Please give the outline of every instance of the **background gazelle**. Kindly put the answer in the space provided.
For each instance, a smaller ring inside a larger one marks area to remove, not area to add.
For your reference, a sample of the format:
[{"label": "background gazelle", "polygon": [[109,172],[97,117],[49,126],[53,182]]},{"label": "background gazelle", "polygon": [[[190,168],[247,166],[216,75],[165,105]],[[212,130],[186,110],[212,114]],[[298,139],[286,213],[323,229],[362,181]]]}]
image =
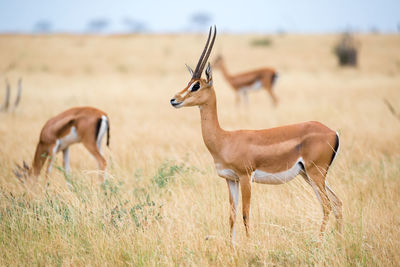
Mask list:
[{"label": "background gazelle", "polygon": [[231,85],[236,94],[236,100],[238,104],[240,100],[240,95],[242,95],[247,105],[248,99],[248,92],[251,91],[258,90],[262,88],[266,90],[270,95],[275,107],[278,103],[278,99],[273,91],[273,87],[276,80],[278,76],[276,70],[271,68],[261,68],[246,72],[235,74],[230,74],[227,69],[223,57],[219,55],[215,60],[212,65],[215,68],[219,68],[227,82]]},{"label": "background gazelle", "polygon": [[10,85],[7,79],[5,81],[5,86],[6,84],[5,91],[5,97],[3,101],[3,103],[0,107],[0,111],[2,111],[7,112],[7,111],[16,109],[20,102],[22,91],[22,80],[23,79],[19,78],[18,83],[17,95],[14,103],[12,107],[10,104],[10,98],[11,92]]},{"label": "background gazelle", "polygon": [[[43,127],[40,134],[40,138],[36,150],[31,169],[24,163],[23,167],[19,166],[15,173],[19,178],[26,174],[29,176],[32,175],[36,177],[39,175],[41,170],[47,159],[49,159],[46,171],[46,177],[50,172],[57,153],[62,150],[63,154],[65,172],[69,174],[69,146],[75,143],[82,143],[85,147],[94,157],[97,161],[101,171],[104,171],[106,167],[106,161],[102,155],[101,150],[101,142],[106,132],[107,134],[107,147],[109,144],[109,133],[110,127],[108,117],[106,113],[98,109],[91,107],[76,107],[67,110],[48,120]],[[23,173],[27,171],[29,173]]]},{"label": "background gazelle", "polygon": [[[215,92],[213,86],[211,67],[209,63],[205,71],[206,79],[200,77],[211,52],[216,36],[216,26],[213,31],[210,27],[209,35],[204,49],[197,64],[195,71],[188,67],[192,77],[187,86],[169,101],[176,108],[191,106],[200,106],[201,124],[203,139],[214,160],[218,175],[226,179],[229,190],[229,198],[231,207],[230,218],[231,234],[233,243],[235,232],[234,228],[238,203],[239,183],[242,195],[243,218],[247,236],[249,236],[249,224],[251,189],[251,182],[266,184],[281,184],[290,181],[300,173],[307,183],[312,186],[323,209],[323,218],[320,230],[320,236],[324,233],[332,206],[338,223],[339,232],[341,231],[342,219],[342,202],[329,187],[326,182],[326,177],[328,169],[335,157],[339,146],[338,134],[319,122],[308,122],[262,130],[249,130],[225,131],[220,126],[218,120]],[[211,43],[210,38],[213,32]]]}]

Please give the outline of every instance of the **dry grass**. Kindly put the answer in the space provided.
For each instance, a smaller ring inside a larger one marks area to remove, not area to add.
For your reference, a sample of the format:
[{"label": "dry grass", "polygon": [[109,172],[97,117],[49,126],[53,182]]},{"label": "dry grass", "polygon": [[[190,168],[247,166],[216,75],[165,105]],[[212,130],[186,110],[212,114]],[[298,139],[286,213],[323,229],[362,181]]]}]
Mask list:
[{"label": "dry grass", "polygon": [[[146,35],[105,37],[83,36],[0,36],[0,74],[15,84],[19,76],[23,77],[24,91],[20,109],[0,116],[0,265],[197,265],[368,265],[400,265],[400,124],[383,103],[384,97],[400,110],[400,36],[380,35],[357,36],[362,43],[359,69],[338,69],[332,50],[336,36],[270,36],[273,45],[266,47],[253,47],[250,42],[260,36],[218,36],[214,54],[223,52],[231,72],[267,65],[276,67],[281,74],[275,90],[281,101],[278,109],[273,109],[265,91],[251,94],[249,109],[235,107],[233,94],[220,73],[215,70],[214,75],[221,125],[227,129],[250,128],[264,128],[307,120],[318,120],[339,131],[341,138],[341,151],[328,176],[328,181],[344,202],[344,237],[336,236],[332,215],[321,249],[315,245],[322,213],[310,187],[300,178],[281,186],[254,185],[251,220],[252,236],[246,240],[240,214],[238,220],[236,250],[229,246],[228,195],[225,181],[217,177],[212,160],[202,141],[197,108],[173,109],[168,100],[187,83],[189,77],[183,63],[194,63],[203,47],[204,36],[168,36]],[[92,105],[107,111],[111,120],[111,149],[106,151],[111,178],[102,187],[96,184],[95,162],[79,144],[71,149],[73,175],[65,179],[61,168],[55,169],[47,185],[43,178],[35,187],[27,187],[12,176],[13,163],[25,159],[31,161],[41,127],[48,118],[67,108],[80,105]],[[5,96],[1,88],[0,101]]]}]

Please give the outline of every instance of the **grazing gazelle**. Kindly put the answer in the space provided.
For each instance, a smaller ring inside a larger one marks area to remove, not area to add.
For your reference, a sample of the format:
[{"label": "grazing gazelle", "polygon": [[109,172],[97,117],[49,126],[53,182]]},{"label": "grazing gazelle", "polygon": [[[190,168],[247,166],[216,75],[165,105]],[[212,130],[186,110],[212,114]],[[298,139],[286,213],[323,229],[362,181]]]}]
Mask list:
[{"label": "grazing gazelle", "polygon": [[[25,175],[37,177],[45,163],[47,158],[49,158],[48,165],[46,171],[46,177],[50,172],[57,152],[63,151],[64,168],[65,172],[69,173],[69,146],[75,143],[82,143],[85,147],[94,157],[97,161],[101,171],[104,171],[106,167],[106,161],[102,155],[101,150],[101,140],[107,132],[107,147],[109,144],[109,133],[110,127],[108,117],[106,113],[98,109],[91,107],[76,107],[67,110],[48,120],[43,127],[40,134],[39,143],[38,142],[31,169],[24,162],[24,167],[19,167],[15,172],[18,178]],[[27,171],[27,173],[21,173],[21,171]]]},{"label": "grazing gazelle", "polygon": [[278,100],[273,90],[273,86],[278,76],[276,70],[269,68],[262,68],[251,71],[246,72],[232,75],[233,74],[229,74],[226,68],[224,60],[221,55],[217,57],[212,65],[215,68],[219,68],[226,80],[231,86],[234,90],[236,94],[236,100],[238,104],[240,100],[240,95],[243,95],[244,100],[247,104],[248,100],[248,92],[251,91],[258,90],[262,88],[268,92],[272,99],[274,106],[278,105]]},{"label": "grazing gazelle", "polygon": [[[7,79],[5,80],[6,88],[5,98],[3,102],[3,103],[0,108],[0,111],[8,112],[11,107],[10,104],[10,85]],[[16,98],[13,106],[12,109],[16,109],[19,103],[21,98],[22,88],[22,80],[21,77],[18,81],[18,89]]]},{"label": "grazing gazelle", "polygon": [[210,44],[211,28],[206,45],[194,71],[188,68],[192,77],[188,84],[182,91],[178,92],[170,102],[175,108],[191,106],[199,106],[201,118],[201,126],[204,143],[213,157],[218,175],[226,179],[229,191],[229,199],[231,207],[230,220],[232,243],[235,235],[234,227],[238,202],[239,184],[242,192],[243,218],[247,236],[249,236],[249,222],[251,191],[252,182],[267,184],[282,184],[288,182],[300,173],[307,183],[311,185],[322,206],[323,212],[323,218],[320,232],[321,238],[324,232],[332,206],[340,231],[342,218],[342,203],[325,181],[328,169],[336,155],[339,145],[338,134],[319,122],[308,122],[262,130],[249,130],[225,131],[220,126],[218,120],[215,92],[213,86],[211,67],[209,63],[205,71],[206,79],[200,78],[212,49],[216,35],[216,28],[214,28],[213,36]]}]

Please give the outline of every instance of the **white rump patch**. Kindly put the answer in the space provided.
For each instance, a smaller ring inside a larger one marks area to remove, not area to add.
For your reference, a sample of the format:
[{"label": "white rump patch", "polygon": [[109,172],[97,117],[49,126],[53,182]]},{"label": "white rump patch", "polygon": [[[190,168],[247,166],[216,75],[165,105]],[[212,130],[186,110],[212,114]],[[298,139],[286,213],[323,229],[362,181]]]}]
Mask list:
[{"label": "white rump patch", "polygon": [[102,119],[97,138],[97,146],[100,153],[102,154],[101,149],[101,143],[102,139],[104,136],[107,130],[107,117],[104,115],[102,115]]},{"label": "white rump patch", "polygon": [[293,166],[289,169],[288,170],[276,173],[270,173],[259,170],[256,169],[252,174],[252,181],[257,182],[255,183],[270,184],[282,184],[288,182],[294,178],[299,174],[302,169],[301,163],[304,167],[305,165],[303,159],[300,157]]},{"label": "white rump patch", "polygon": [[62,138],[58,139],[60,143],[59,148],[59,150],[63,150],[72,144],[76,143],[80,141],[80,139],[77,133],[75,126],[72,126],[70,130],[69,134],[68,134]]}]

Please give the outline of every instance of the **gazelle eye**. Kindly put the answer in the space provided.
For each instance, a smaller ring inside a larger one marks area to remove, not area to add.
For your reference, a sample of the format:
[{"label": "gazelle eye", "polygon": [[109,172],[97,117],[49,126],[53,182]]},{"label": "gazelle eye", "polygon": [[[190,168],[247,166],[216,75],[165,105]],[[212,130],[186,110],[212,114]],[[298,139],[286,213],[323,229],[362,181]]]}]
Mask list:
[{"label": "gazelle eye", "polygon": [[200,86],[200,83],[198,82],[196,82],[193,86],[191,90],[191,92],[193,92],[199,90]]}]

